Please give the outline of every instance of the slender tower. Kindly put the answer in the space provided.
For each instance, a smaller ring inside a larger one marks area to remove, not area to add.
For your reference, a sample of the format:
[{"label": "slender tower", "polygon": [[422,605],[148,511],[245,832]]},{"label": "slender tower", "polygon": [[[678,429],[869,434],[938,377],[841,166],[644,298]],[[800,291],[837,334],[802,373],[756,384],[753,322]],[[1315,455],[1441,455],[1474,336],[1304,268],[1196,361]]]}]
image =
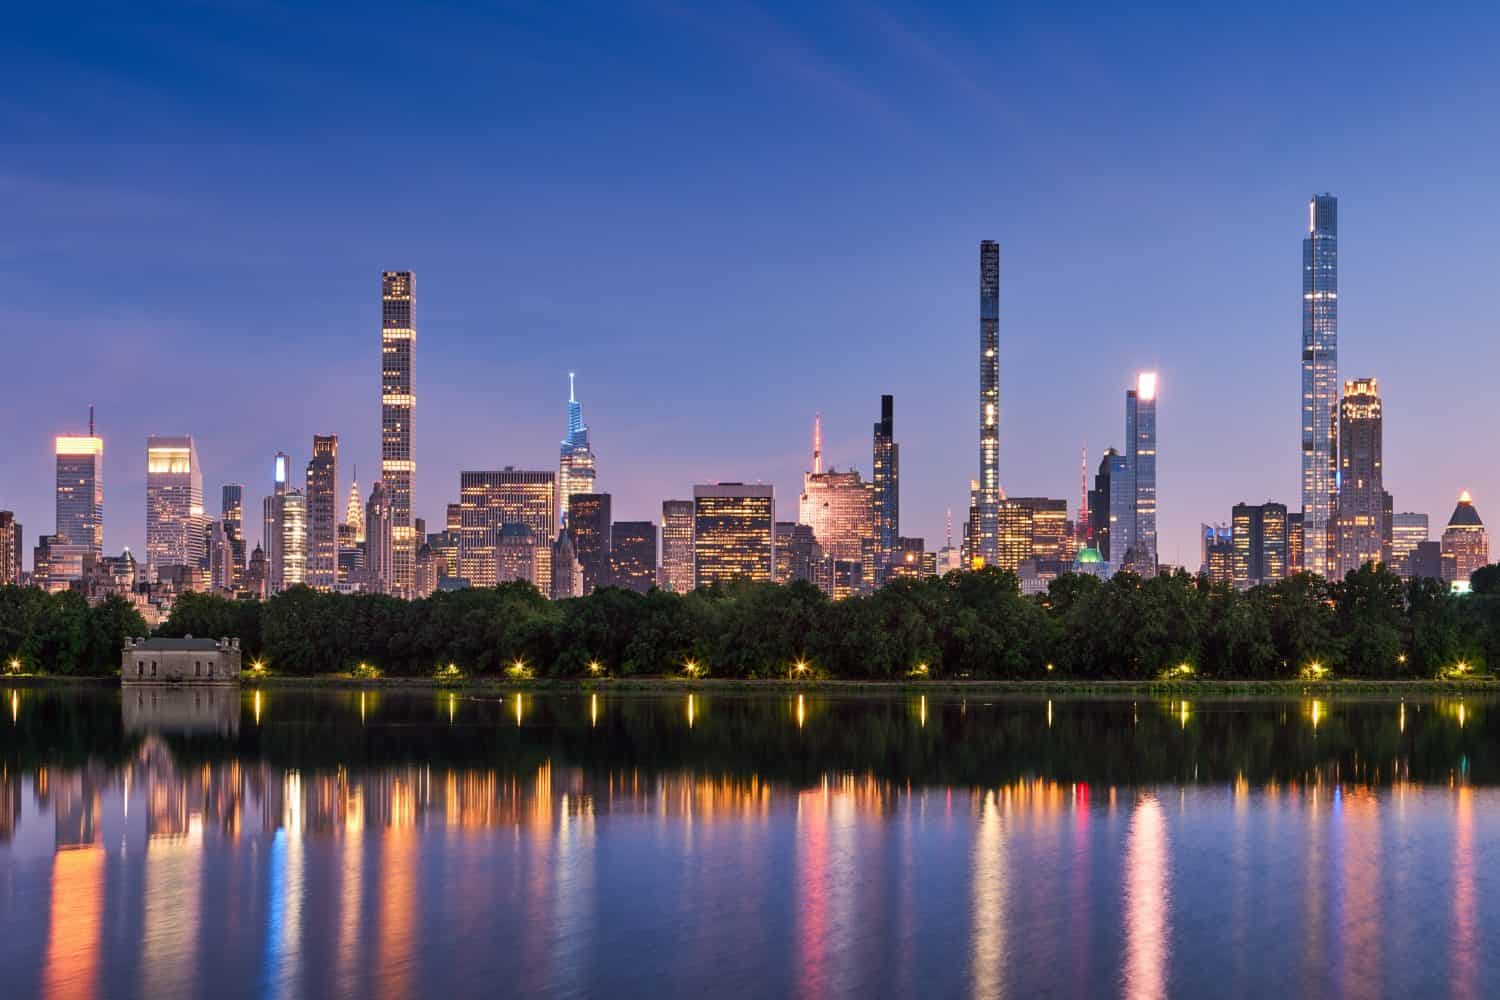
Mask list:
[{"label": "slender tower", "polygon": [[1153,372],[1138,373],[1136,388],[1127,392],[1127,416],[1128,463],[1131,471],[1134,527],[1131,537],[1131,551],[1124,555],[1132,570],[1142,576],[1155,576],[1157,561],[1157,428],[1156,417],[1157,375]]},{"label": "slender tower", "polygon": [[873,446],[872,450],[874,513],[877,553],[877,580],[883,583],[886,564],[895,551],[900,534],[899,517],[899,447],[894,440],[893,395],[881,395],[880,419],[873,426]]},{"label": "slender tower", "polygon": [[1309,204],[1309,232],[1303,243],[1301,389],[1302,495],[1305,569],[1328,576],[1332,569],[1333,514],[1337,489],[1336,464],[1337,411],[1339,399],[1337,348],[1338,330],[1337,198],[1329,194],[1313,196]]},{"label": "slender tower", "polygon": [[998,513],[1000,494],[998,459],[999,436],[998,423],[999,367],[998,344],[1000,249],[995,241],[985,240],[980,243],[980,338],[979,379],[980,469],[977,502],[977,539],[973,540],[972,551],[986,565],[995,565],[998,558]]},{"label": "slender tower", "polygon": [[569,499],[572,495],[594,493],[597,472],[596,459],[589,440],[588,428],[582,417],[581,404],[576,398],[574,372],[569,372],[569,389],[567,434],[561,443],[556,497],[558,510],[553,522],[560,524],[566,521]]},{"label": "slender tower", "polygon": [[1081,449],[1079,514],[1075,529],[1077,543],[1077,548],[1082,549],[1090,544],[1090,513],[1088,503],[1087,474],[1087,449],[1085,444]]},{"label": "slender tower", "polygon": [[821,418],[820,413],[815,413],[813,440],[812,471],[813,475],[820,475],[822,471],[821,466]]},{"label": "slender tower", "polygon": [[412,428],[415,400],[413,390],[413,366],[415,341],[414,276],[411,271],[387,271],[382,273],[382,372],[381,467],[391,527],[391,562],[389,580],[392,592],[402,597],[411,597],[415,549],[412,522],[412,485],[415,469]]}]

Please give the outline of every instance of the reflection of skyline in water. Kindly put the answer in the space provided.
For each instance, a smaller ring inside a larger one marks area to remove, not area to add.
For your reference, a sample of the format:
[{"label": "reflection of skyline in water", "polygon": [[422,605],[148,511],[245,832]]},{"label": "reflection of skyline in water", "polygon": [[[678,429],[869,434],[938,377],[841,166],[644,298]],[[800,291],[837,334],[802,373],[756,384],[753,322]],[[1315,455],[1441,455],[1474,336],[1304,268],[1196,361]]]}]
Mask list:
[{"label": "reflection of skyline in water", "polygon": [[[1471,769],[1455,764],[1442,781],[1412,781],[1394,742],[1385,758],[1354,765],[1335,754],[1292,778],[1129,784],[1032,778],[950,786],[891,780],[872,768],[788,779],[785,765],[766,774],[590,763],[551,728],[559,719],[528,696],[520,729],[539,728],[552,753],[523,741],[489,765],[348,762],[257,756],[251,700],[234,734],[195,725],[186,734],[157,723],[129,736],[128,756],[41,765],[4,761],[0,797],[7,825],[0,852],[30,913],[0,913],[0,984],[57,996],[98,997],[108,982],[142,995],[169,996],[200,977],[225,976],[231,993],[411,996],[482,988],[581,994],[685,993],[713,986],[791,996],[923,990],[980,996],[1198,993],[1228,977],[1264,977],[1265,992],[1309,984],[1324,992],[1494,994],[1496,967],[1484,944],[1500,917],[1480,878],[1500,821],[1500,791],[1474,786]],[[1287,704],[1287,730],[1320,742],[1361,724],[1334,705]],[[835,710],[814,698],[777,705],[775,739],[816,736]],[[669,700],[632,732],[675,738],[689,726],[686,698]],[[693,702],[693,736],[742,721],[731,703],[698,697]],[[580,731],[605,731],[622,707],[612,699],[584,697],[577,705]],[[954,706],[913,701],[895,714],[919,733],[943,726]],[[1415,706],[1380,705],[1370,719],[1402,737],[1421,728]],[[1487,713],[1421,709],[1468,733]],[[1186,728],[1215,725],[1214,706],[1191,705]],[[1181,703],[1147,708],[1182,733]],[[259,726],[274,726],[283,701],[262,698]],[[370,732],[394,702],[365,700]],[[383,732],[386,739],[427,740],[403,722]],[[446,697],[432,700],[441,720],[464,716]],[[1069,725],[1069,707],[1053,701],[1052,732]],[[515,734],[515,701],[495,714]],[[1047,704],[1033,706],[1045,729]]]}]

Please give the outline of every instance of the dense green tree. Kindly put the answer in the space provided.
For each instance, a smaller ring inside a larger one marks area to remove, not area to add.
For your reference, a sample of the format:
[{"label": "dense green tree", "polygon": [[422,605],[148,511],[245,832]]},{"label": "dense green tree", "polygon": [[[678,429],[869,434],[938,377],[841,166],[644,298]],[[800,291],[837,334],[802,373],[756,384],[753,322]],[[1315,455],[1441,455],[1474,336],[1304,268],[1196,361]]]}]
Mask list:
[{"label": "dense green tree", "polygon": [[1343,670],[1348,673],[1366,676],[1388,676],[1401,671],[1405,628],[1403,581],[1382,564],[1366,563],[1358,569],[1347,573],[1344,581],[1334,587],[1338,620],[1337,630],[1342,637]]}]

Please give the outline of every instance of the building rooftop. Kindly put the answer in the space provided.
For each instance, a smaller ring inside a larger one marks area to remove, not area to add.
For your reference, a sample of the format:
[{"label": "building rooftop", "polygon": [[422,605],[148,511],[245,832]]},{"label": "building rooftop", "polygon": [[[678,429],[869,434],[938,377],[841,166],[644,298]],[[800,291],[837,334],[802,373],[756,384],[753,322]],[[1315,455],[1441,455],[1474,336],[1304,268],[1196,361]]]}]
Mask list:
[{"label": "building rooftop", "polygon": [[1455,508],[1448,522],[1448,527],[1483,527],[1483,523],[1474,506],[1468,492],[1464,491],[1461,495]]},{"label": "building rooftop", "polygon": [[187,636],[180,638],[150,638],[139,640],[135,643],[134,648],[142,650],[186,651],[213,651],[218,649],[218,640],[195,638]]}]

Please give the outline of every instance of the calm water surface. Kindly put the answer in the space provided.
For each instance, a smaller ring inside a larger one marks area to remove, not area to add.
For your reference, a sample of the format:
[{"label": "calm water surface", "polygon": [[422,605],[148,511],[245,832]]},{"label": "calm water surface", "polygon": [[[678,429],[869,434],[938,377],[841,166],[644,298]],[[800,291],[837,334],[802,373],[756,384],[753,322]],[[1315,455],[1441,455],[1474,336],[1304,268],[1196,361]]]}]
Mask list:
[{"label": "calm water surface", "polygon": [[1488,700],[1109,701],[939,697],[508,695],[268,692],[169,693],[0,689],[0,997],[565,995],[626,996],[1492,996],[1500,995],[1500,705]]}]

